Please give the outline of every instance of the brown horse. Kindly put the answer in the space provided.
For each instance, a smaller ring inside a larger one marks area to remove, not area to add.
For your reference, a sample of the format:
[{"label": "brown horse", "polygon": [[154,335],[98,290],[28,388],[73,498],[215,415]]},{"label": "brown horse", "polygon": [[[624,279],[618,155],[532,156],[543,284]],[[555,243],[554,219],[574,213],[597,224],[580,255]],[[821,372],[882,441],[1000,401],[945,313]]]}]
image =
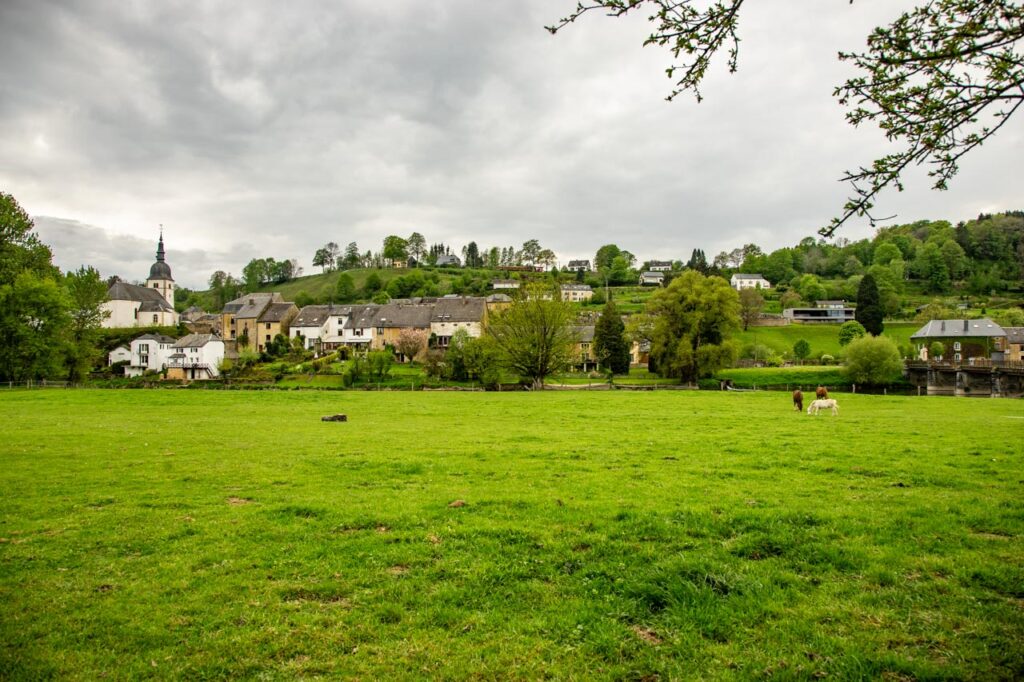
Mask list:
[{"label": "brown horse", "polygon": [[793,392],[792,397],[794,408],[797,412],[802,412],[803,408],[803,396],[802,391],[798,389]]},{"label": "brown horse", "polygon": [[816,390],[816,399],[828,399],[828,392],[826,388],[822,386],[818,386]]}]

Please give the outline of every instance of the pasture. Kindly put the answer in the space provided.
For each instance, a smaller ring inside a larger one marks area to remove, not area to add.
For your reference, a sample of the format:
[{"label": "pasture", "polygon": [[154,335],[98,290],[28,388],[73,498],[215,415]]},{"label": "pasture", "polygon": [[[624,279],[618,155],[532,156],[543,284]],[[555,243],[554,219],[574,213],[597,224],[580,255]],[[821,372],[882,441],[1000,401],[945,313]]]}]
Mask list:
[{"label": "pasture", "polygon": [[[1018,678],[1024,675],[1024,410],[1020,401],[842,395],[840,416],[795,414],[786,393],[666,392],[500,393],[192,391],[166,390],[0,392],[0,679],[112,679],[356,677],[364,679],[487,678],[709,679],[790,678]],[[322,414],[348,413],[348,423],[321,423]]]}]

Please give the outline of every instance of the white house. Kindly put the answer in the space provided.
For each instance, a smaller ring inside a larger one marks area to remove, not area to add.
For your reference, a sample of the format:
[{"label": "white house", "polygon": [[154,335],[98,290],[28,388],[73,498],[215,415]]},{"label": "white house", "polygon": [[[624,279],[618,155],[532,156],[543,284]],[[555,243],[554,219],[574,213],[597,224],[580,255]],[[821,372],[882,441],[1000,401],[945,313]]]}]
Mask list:
[{"label": "white house", "polygon": [[639,285],[650,285],[659,286],[663,284],[664,280],[664,273],[660,271],[645,271],[640,274],[639,281]]},{"label": "white house", "polygon": [[565,268],[566,271],[581,272],[590,272],[591,268],[590,261],[585,259],[580,260],[570,260]]},{"label": "white house", "polygon": [[219,367],[224,357],[224,342],[218,337],[211,334],[190,334],[180,339],[173,344],[173,352],[169,358],[167,375],[169,379],[213,379],[220,375]]},{"label": "white house", "polygon": [[115,328],[149,326],[173,326],[179,323],[179,315],[174,309],[174,298],[175,284],[171,274],[171,270],[165,259],[164,245],[161,232],[156,255],[156,260],[152,266],[145,286],[135,285],[116,280],[108,289],[107,300],[101,307],[107,313],[101,325],[106,328]]},{"label": "white house", "polygon": [[664,272],[672,270],[672,261],[657,261],[653,260],[648,263],[648,272]]},{"label": "white house", "polygon": [[492,289],[496,291],[505,290],[518,290],[521,284],[519,280],[509,279],[496,279],[492,281]]},{"label": "white house", "polygon": [[123,345],[116,348],[108,353],[108,365],[112,365],[118,362],[130,361],[132,356],[130,348]]},{"label": "white house", "polygon": [[761,274],[752,274],[736,273],[731,276],[730,285],[738,291],[744,289],[753,288],[770,289],[771,285],[769,281],[764,278]]},{"label": "white house", "polygon": [[288,331],[291,339],[302,337],[305,349],[310,350],[315,349],[317,342],[322,340],[328,333],[331,311],[337,306],[327,305],[309,305],[302,308],[292,321]]},{"label": "white house", "polygon": [[125,374],[130,377],[139,376],[148,371],[160,372],[168,366],[170,357],[173,352],[174,338],[160,334],[145,334],[131,341],[130,348],[130,363],[125,369]]},{"label": "white house", "polygon": [[376,335],[377,327],[375,323],[380,305],[368,305],[354,306],[341,324],[340,334],[338,343],[349,347],[369,349]]},{"label": "white house", "polygon": [[589,285],[583,284],[564,284],[560,286],[561,294],[562,301],[581,302],[586,301],[591,299],[593,295],[593,290]]}]

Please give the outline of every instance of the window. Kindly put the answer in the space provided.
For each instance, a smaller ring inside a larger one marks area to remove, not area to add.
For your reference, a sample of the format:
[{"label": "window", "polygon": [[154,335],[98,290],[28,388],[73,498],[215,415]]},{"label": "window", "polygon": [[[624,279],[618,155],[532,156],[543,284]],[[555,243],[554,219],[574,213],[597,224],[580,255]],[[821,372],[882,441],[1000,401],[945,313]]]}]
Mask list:
[{"label": "window", "polygon": [[158,314],[153,314],[152,318],[153,318],[152,320],[154,324],[158,323]]},{"label": "window", "polygon": [[269,330],[270,328],[271,330],[271,324],[272,323],[269,322],[265,323],[265,329]]},{"label": "window", "polygon": [[154,283],[153,286],[153,288],[158,288],[158,284],[156,283]]},{"label": "window", "polygon": [[956,362],[960,362],[962,359],[961,353],[955,353],[955,354],[954,358]]},{"label": "window", "polygon": [[266,334],[265,336],[265,340],[266,342],[270,342],[271,340],[271,336],[270,334]]},{"label": "window", "polygon": [[379,335],[383,335],[384,331],[383,327],[378,327],[377,330],[377,334]]},{"label": "window", "polygon": [[[957,341],[955,342],[954,343],[954,350],[956,351],[960,351],[961,349],[961,342]],[[960,357],[956,358],[959,359],[959,358]]]}]

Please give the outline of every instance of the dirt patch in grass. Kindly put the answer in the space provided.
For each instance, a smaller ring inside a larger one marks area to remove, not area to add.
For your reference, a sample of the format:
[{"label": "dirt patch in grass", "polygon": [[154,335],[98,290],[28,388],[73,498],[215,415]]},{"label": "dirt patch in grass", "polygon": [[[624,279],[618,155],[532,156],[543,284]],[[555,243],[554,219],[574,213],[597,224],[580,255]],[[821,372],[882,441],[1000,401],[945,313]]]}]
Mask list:
[{"label": "dirt patch in grass", "polygon": [[663,643],[662,638],[657,635],[652,629],[637,625],[633,625],[631,629],[637,637],[646,643],[653,646],[657,646]]},{"label": "dirt patch in grass", "polygon": [[227,503],[232,506],[240,506],[250,504],[254,501],[248,498],[243,498],[232,496],[227,498]]},{"label": "dirt patch in grass", "polygon": [[388,573],[395,576],[401,576],[406,575],[409,571],[409,566],[399,564],[392,566],[388,569]]}]

